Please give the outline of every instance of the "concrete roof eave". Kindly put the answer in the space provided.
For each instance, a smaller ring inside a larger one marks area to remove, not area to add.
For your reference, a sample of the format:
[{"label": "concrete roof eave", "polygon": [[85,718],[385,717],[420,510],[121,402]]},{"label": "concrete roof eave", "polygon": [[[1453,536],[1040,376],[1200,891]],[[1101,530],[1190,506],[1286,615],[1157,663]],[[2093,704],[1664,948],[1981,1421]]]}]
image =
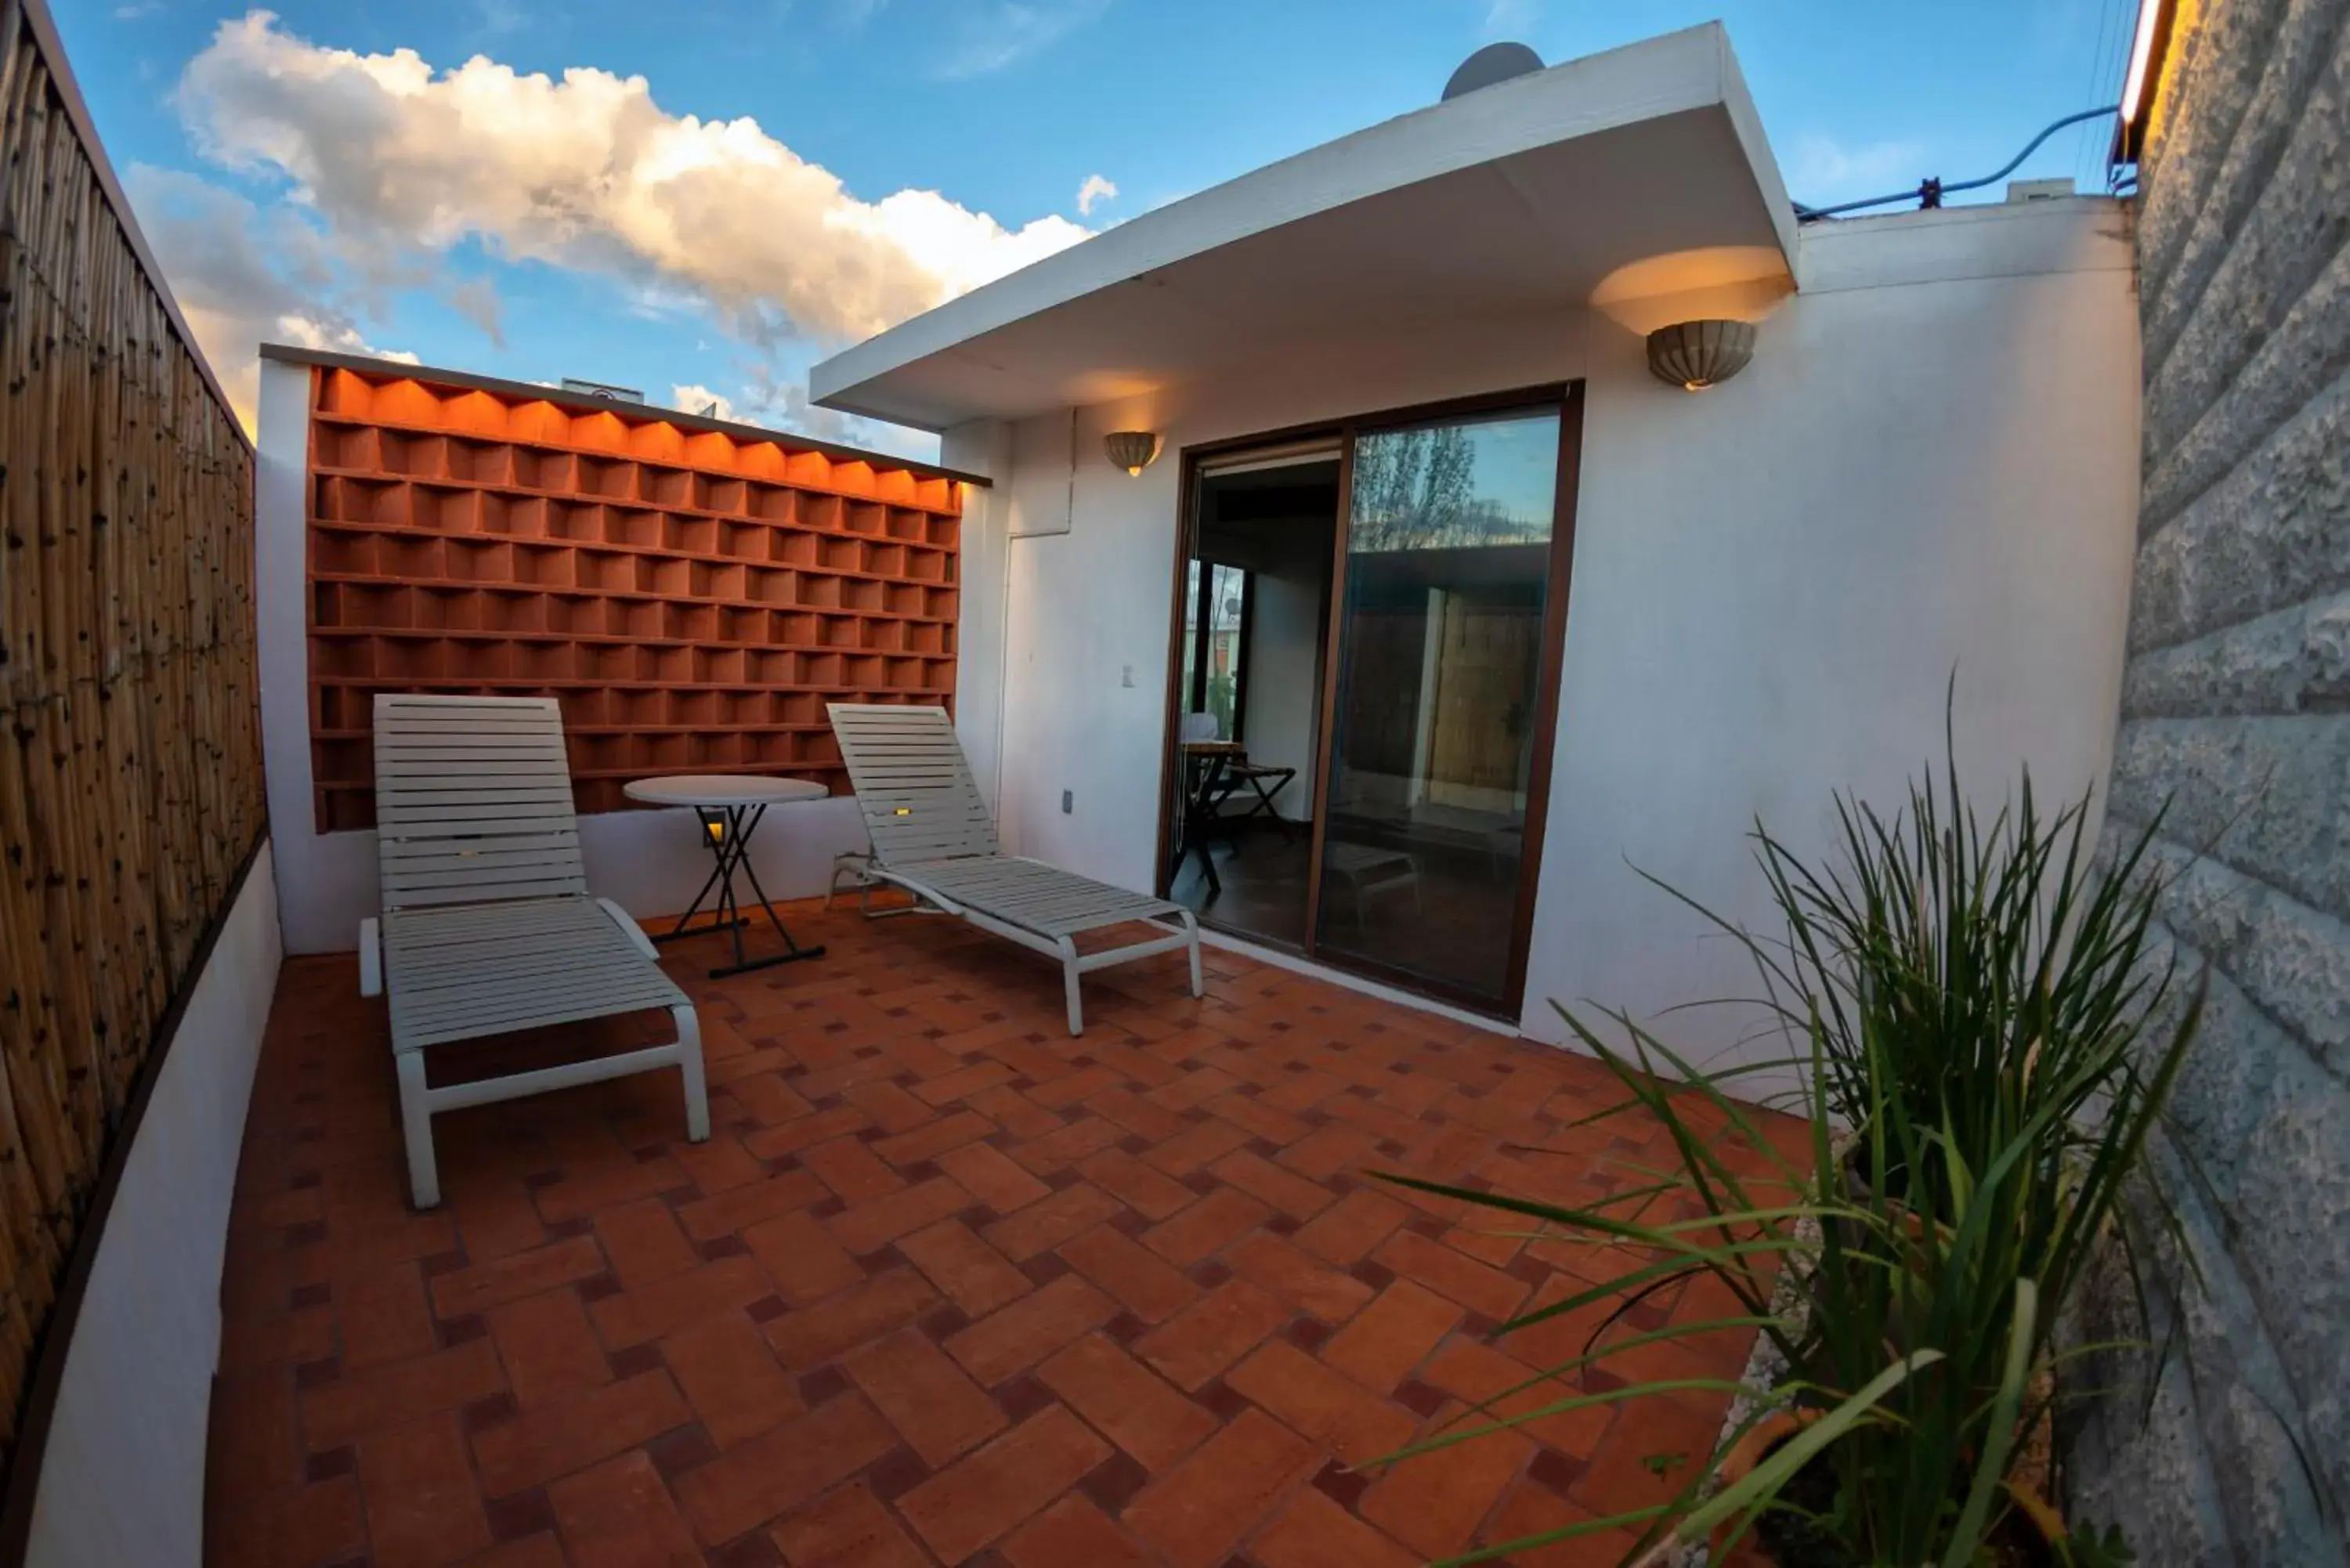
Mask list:
[{"label": "concrete roof eave", "polygon": [[1633,264],[1681,255],[1730,255],[1792,275],[1796,250],[1794,213],[1722,28],[1711,23],[1512,79],[1367,128],[1147,213],[938,306],[813,367],[810,391],[821,405],[935,431],[977,418],[1011,418],[1129,396],[1348,331],[1459,315],[1582,306],[1601,283]]}]

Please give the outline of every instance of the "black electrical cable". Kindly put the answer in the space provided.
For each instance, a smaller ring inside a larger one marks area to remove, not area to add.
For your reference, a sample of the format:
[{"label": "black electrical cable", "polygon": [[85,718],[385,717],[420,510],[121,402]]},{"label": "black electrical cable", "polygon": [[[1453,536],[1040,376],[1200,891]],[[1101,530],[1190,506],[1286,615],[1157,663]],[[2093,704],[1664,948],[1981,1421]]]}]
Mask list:
[{"label": "black electrical cable", "polygon": [[1939,208],[1947,195],[1992,184],[2009,175],[2056,132],[2071,126],[2118,112],[2118,104],[2074,114],[2059,119],[2045,128],[2002,168],[1981,179],[1948,183],[1930,176],[1910,190],[1815,208],[1794,202],[1798,221],[1805,223],[1857,210],[1907,201],[1917,201],[1921,208]]}]

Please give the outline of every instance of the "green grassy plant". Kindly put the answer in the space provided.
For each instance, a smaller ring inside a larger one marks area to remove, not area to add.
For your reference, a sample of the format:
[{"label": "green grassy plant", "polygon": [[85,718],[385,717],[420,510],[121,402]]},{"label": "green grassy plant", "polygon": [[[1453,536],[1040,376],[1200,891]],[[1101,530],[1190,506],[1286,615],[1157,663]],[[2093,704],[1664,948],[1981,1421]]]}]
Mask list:
[{"label": "green grassy plant", "polygon": [[[1797,1435],[1736,1482],[1708,1492],[1722,1454],[1697,1465],[1673,1501],[1585,1523],[1565,1534],[1638,1527],[1647,1553],[1720,1530],[1742,1537],[1768,1510],[1792,1511],[1787,1483],[1809,1467],[1825,1467],[1834,1500],[1807,1522],[1850,1562],[1971,1568],[2010,1522],[2014,1446],[2040,1422],[2061,1361],[2054,1328],[2098,1245],[2130,1246],[2124,1191],[2136,1179],[2200,1015],[2199,990],[2158,1031],[2173,976],[2145,962],[2155,889],[2145,869],[2150,830],[2101,863],[2088,856],[2085,800],[2043,822],[2029,787],[1986,826],[1961,802],[1954,766],[1918,789],[1892,822],[1840,798],[1838,861],[1817,872],[1758,825],[1758,856],[1787,931],[1768,942],[1719,919],[1755,959],[1771,1014],[1794,1046],[1780,1064],[1805,1068],[1809,1147],[1800,1158],[1782,1155],[1730,1086],[1755,1066],[1700,1072],[1626,1013],[1561,1014],[1626,1091],[1601,1116],[1643,1113],[1664,1129],[1674,1159],[1605,1201],[1573,1209],[1404,1177],[1388,1179],[1515,1218],[1526,1234],[1613,1244],[1631,1264],[1621,1275],[1503,1324],[1502,1334],[1596,1305],[1607,1307],[1604,1335],[1640,1302],[1711,1279],[1728,1293],[1728,1314],[1635,1334],[1542,1372],[1556,1401],[1442,1432],[1395,1459],[1575,1407],[1730,1384],[1697,1378],[1577,1392],[1582,1368],[1630,1346],[1755,1328],[1773,1338],[1789,1369],[1746,1425],[1783,1411],[1799,1417]],[[2077,1561],[2111,1561],[2119,1542],[2082,1538]],[[1461,1563],[1532,1548],[1533,1540],[1498,1544]]]}]

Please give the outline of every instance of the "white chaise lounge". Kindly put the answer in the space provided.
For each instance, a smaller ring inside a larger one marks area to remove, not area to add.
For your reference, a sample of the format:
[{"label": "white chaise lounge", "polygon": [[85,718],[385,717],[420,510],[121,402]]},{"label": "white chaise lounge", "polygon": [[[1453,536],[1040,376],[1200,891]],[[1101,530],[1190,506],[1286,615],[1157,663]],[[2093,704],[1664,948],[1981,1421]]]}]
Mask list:
[{"label": "white chaise lounge", "polygon": [[[870,855],[844,857],[833,878],[836,892],[845,872],[868,889],[877,882],[898,886],[935,909],[1061,961],[1071,1034],[1083,1033],[1080,975],[1105,967],[1188,947],[1192,995],[1203,994],[1197,919],[1183,907],[1000,852],[992,817],[979,794],[947,712],[941,707],[833,703],[827,706],[871,842]],[[1128,923],[1143,923],[1168,934],[1117,948],[1080,955],[1073,939],[1087,931]]]},{"label": "white chaise lounge", "polygon": [[[550,700],[379,694],[373,723],[382,916],[361,923],[361,989],[368,996],[387,991],[408,1162],[415,1204],[429,1209],[441,1199],[430,1120],[437,1113],[674,1065],[682,1075],[688,1137],[699,1142],[710,1134],[697,1014],[689,999],[655,964],[655,948],[623,910],[588,893],[558,707]],[[426,1084],[425,1049],[494,1034],[651,1009],[670,1010],[678,1032],[673,1043],[605,1057],[436,1088]]]}]

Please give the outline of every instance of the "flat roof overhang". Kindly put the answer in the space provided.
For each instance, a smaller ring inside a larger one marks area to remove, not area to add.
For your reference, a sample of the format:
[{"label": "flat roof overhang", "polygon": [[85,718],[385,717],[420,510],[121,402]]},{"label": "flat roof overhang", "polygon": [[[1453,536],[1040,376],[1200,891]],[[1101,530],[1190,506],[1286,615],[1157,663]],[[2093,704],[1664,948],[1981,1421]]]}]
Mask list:
[{"label": "flat roof overhang", "polygon": [[1389,120],[1144,214],[941,306],[813,367],[809,385],[818,404],[936,431],[975,418],[1012,419],[1134,395],[1356,332],[1466,317],[1585,306],[1604,282],[1663,257],[1717,258],[1658,273],[1678,288],[1793,275],[1794,215],[1721,26],[1711,23],[1506,81]]}]

